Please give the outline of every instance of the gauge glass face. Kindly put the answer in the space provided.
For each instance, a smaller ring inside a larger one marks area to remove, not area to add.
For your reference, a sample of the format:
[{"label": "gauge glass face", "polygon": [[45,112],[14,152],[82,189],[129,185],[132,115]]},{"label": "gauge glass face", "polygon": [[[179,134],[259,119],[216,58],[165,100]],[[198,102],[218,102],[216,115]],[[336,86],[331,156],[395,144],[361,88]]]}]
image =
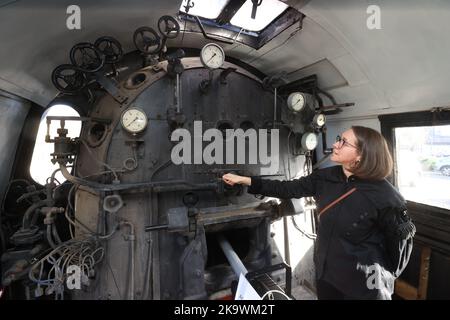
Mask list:
[{"label": "gauge glass face", "polygon": [[302,139],[302,144],[303,148],[309,151],[313,150],[317,147],[318,141],[316,134],[312,133],[306,133]]},{"label": "gauge glass face", "polygon": [[225,56],[223,51],[222,48],[215,44],[208,44],[203,47],[203,48],[201,52],[201,60],[205,67],[212,69],[216,69],[222,66],[224,62]]},{"label": "gauge glass face", "polygon": [[123,128],[127,131],[134,134],[142,132],[147,126],[147,122],[148,122],[146,114],[142,110],[134,108],[131,108],[123,112],[121,121]]},{"label": "gauge glass face", "polygon": [[298,92],[293,92],[295,93],[291,93],[288,98],[288,105],[291,110],[295,112],[298,112],[302,110],[305,104],[305,100],[304,95]]},{"label": "gauge glass face", "polygon": [[322,127],[326,122],[326,118],[324,114],[318,114],[316,117],[315,122],[317,126]]}]

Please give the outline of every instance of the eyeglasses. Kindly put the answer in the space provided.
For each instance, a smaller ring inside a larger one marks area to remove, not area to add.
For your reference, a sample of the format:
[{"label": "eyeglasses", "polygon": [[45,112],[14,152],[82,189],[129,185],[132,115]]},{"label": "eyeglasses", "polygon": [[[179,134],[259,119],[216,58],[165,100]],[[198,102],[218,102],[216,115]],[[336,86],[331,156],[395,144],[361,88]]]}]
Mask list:
[{"label": "eyeglasses", "polygon": [[344,138],[342,138],[339,134],[336,138],[336,142],[338,143],[338,148],[342,148],[343,146],[347,146],[352,147],[356,149],[357,149],[357,147],[351,144]]}]

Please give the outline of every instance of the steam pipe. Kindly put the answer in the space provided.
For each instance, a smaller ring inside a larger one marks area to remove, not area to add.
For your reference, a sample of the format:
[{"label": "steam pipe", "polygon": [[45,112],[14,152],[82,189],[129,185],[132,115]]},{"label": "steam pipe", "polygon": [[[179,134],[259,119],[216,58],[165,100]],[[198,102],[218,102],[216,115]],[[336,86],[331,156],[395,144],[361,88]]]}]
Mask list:
[{"label": "steam pipe", "polygon": [[324,95],[331,101],[333,105],[336,105],[337,103],[333,96],[327,92],[317,87],[316,90],[320,93]]}]

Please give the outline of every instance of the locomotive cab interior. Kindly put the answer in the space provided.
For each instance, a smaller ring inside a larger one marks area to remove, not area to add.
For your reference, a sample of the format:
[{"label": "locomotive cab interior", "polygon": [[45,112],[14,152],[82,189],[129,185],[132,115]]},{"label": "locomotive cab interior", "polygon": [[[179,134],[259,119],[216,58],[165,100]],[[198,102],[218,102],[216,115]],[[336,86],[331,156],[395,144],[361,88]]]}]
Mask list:
[{"label": "locomotive cab interior", "polygon": [[396,167],[389,179],[408,201],[408,209],[418,229],[410,265],[396,283],[394,299],[449,299],[450,289],[441,283],[450,267],[450,198],[446,191],[450,185],[450,94],[448,90],[450,48],[444,40],[450,25],[450,4],[434,1],[376,1],[278,0],[234,0],[96,1],[41,1],[38,7],[32,0],[0,1],[0,183],[1,299],[146,300],[208,300],[235,299],[244,275],[260,297],[275,299],[317,300],[313,259],[317,225],[317,210],[313,198],[281,199],[249,194],[246,186],[225,184],[221,177],[227,173],[291,181],[333,164],[329,159],[336,136],[353,125],[367,126],[381,132],[388,142]]}]

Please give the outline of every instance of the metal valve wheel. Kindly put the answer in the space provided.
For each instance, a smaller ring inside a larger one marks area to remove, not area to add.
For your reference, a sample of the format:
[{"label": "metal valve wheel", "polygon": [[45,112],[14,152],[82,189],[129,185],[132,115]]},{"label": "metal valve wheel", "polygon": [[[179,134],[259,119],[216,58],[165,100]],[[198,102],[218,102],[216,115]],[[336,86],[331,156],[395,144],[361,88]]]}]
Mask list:
[{"label": "metal valve wheel", "polygon": [[82,72],[93,73],[98,71],[104,66],[105,60],[105,56],[97,47],[92,44],[87,42],[83,42],[75,45],[70,52],[70,60],[73,65],[79,68]]},{"label": "metal valve wheel", "polygon": [[77,92],[84,88],[87,83],[86,78],[83,72],[78,68],[70,64],[64,64],[60,65],[53,70],[51,78],[54,85],[58,90],[64,93],[72,94]]},{"label": "metal valve wheel", "polygon": [[160,37],[155,30],[149,27],[144,27],[139,28],[134,32],[133,39],[135,45],[138,50],[145,54],[152,54],[156,53],[160,50],[162,45]]},{"label": "metal valve wheel", "polygon": [[180,31],[180,27],[179,24],[176,19],[171,16],[167,15],[163,15],[165,16],[160,17],[158,21],[158,28],[160,32],[163,36],[167,38],[172,39],[177,37]]},{"label": "metal valve wheel", "polygon": [[104,36],[99,38],[95,41],[94,45],[105,57],[105,63],[109,64],[116,63],[122,59],[123,55],[123,50],[121,45],[119,41],[112,37]]}]

